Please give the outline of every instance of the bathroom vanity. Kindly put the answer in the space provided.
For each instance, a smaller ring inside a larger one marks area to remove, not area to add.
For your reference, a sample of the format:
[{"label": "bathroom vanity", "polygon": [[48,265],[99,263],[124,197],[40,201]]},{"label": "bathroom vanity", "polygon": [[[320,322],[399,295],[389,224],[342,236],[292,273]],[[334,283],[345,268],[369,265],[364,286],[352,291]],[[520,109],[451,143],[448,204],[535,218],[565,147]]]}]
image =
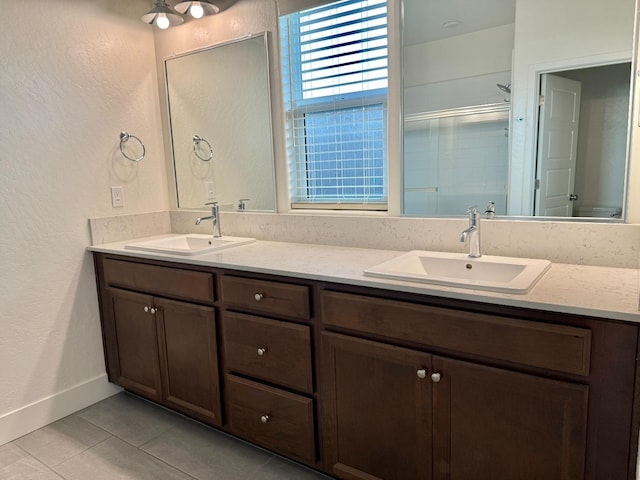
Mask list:
[{"label": "bathroom vanity", "polygon": [[[126,389],[227,432],[342,479],[375,480],[449,479],[453,480],[572,479],[634,479],[639,425],[637,391],[638,315],[623,305],[608,315],[593,309],[558,304],[556,298],[544,304],[544,293],[575,274],[575,267],[558,267],[529,294],[519,296],[413,284],[362,277],[362,268],[386,259],[395,252],[261,242],[219,253],[187,258],[127,251],[117,245],[93,247],[101,310],[105,355],[110,380]],[[599,278],[604,303],[615,301],[615,285],[608,289],[598,267],[579,267]]]}]

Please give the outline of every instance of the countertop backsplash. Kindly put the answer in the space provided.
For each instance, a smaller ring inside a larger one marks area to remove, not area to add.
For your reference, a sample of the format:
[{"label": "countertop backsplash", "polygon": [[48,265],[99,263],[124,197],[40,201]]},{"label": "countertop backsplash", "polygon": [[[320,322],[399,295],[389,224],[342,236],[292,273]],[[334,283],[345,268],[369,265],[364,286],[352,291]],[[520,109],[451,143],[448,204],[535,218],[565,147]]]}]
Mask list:
[{"label": "countertop backsplash", "polygon": [[[223,235],[251,237],[261,240],[405,251],[422,250],[464,252],[467,248],[459,239],[459,234],[467,225],[467,218],[429,218],[391,217],[380,215],[314,214],[284,214],[222,211],[220,220]],[[531,220],[482,219],[481,224],[481,246],[483,254],[515,257],[544,258],[556,263],[640,269],[640,225],[632,224],[582,222],[558,222]],[[210,222],[204,222],[199,226],[195,226],[195,218],[207,214],[207,210],[173,210],[157,212],[89,219],[93,245],[170,233],[207,233],[213,230]]]}]

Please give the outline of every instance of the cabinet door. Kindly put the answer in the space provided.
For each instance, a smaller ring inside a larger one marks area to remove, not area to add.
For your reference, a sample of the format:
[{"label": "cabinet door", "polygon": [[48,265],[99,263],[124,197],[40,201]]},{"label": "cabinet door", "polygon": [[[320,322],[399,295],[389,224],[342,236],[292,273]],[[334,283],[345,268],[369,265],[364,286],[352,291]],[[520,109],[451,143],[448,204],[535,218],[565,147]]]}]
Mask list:
[{"label": "cabinet door", "polygon": [[215,320],[213,308],[164,299],[155,298],[157,310],[161,350],[163,389],[163,404],[213,425],[221,426],[219,382]]},{"label": "cabinet door", "polygon": [[449,480],[488,479],[493,480],[570,480],[583,478],[584,472],[588,386],[558,381],[433,356],[433,370],[440,374],[440,381],[433,384],[434,434],[434,480]]},{"label": "cabinet door", "polygon": [[431,478],[431,402],[430,355],[415,351],[331,333],[322,333],[322,365],[323,443],[326,469],[340,478],[352,480],[421,480]]},{"label": "cabinet door", "polygon": [[152,296],[117,289],[108,288],[111,310],[110,335],[105,341],[110,360],[110,376],[112,381],[129,390],[156,401],[161,401],[161,379],[156,321],[156,316],[150,312],[154,302]]}]

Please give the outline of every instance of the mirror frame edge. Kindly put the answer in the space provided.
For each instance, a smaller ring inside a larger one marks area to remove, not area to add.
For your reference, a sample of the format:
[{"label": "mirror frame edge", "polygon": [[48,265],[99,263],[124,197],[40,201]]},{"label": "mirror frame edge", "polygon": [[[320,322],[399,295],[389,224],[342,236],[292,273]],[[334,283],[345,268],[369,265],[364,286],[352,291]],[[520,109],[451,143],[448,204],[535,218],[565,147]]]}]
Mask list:
[{"label": "mirror frame edge", "polygon": [[165,159],[168,175],[167,180],[170,198],[170,208],[175,209],[192,210],[205,209],[204,202],[202,207],[180,207],[178,180],[174,147],[170,100],[169,95],[167,61],[173,59],[182,57],[262,37],[262,44],[264,48],[267,85],[266,88],[268,109],[270,113],[269,141],[272,159],[273,177],[273,193],[274,209],[254,212],[258,214],[262,212],[272,214],[279,212],[278,177],[276,155],[276,137],[274,129],[274,99],[272,59],[272,50],[273,40],[270,41],[271,31],[264,30],[256,33],[250,33],[243,36],[217,42],[165,56],[160,61],[162,75],[158,75],[158,80],[161,84],[160,95],[164,98],[161,102],[161,112],[163,129],[167,134],[164,139],[165,147]]}]

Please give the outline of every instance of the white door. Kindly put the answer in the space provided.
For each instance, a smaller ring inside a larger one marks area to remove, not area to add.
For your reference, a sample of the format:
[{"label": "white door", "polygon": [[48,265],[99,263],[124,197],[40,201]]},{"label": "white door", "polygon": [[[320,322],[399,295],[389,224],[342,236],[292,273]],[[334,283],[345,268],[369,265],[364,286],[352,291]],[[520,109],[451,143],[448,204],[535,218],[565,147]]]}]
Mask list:
[{"label": "white door", "polygon": [[535,215],[571,217],[573,210],[573,203],[577,198],[574,188],[580,106],[581,82],[549,74],[543,74],[541,78],[541,102],[539,120],[537,158],[537,176],[535,202]]}]

